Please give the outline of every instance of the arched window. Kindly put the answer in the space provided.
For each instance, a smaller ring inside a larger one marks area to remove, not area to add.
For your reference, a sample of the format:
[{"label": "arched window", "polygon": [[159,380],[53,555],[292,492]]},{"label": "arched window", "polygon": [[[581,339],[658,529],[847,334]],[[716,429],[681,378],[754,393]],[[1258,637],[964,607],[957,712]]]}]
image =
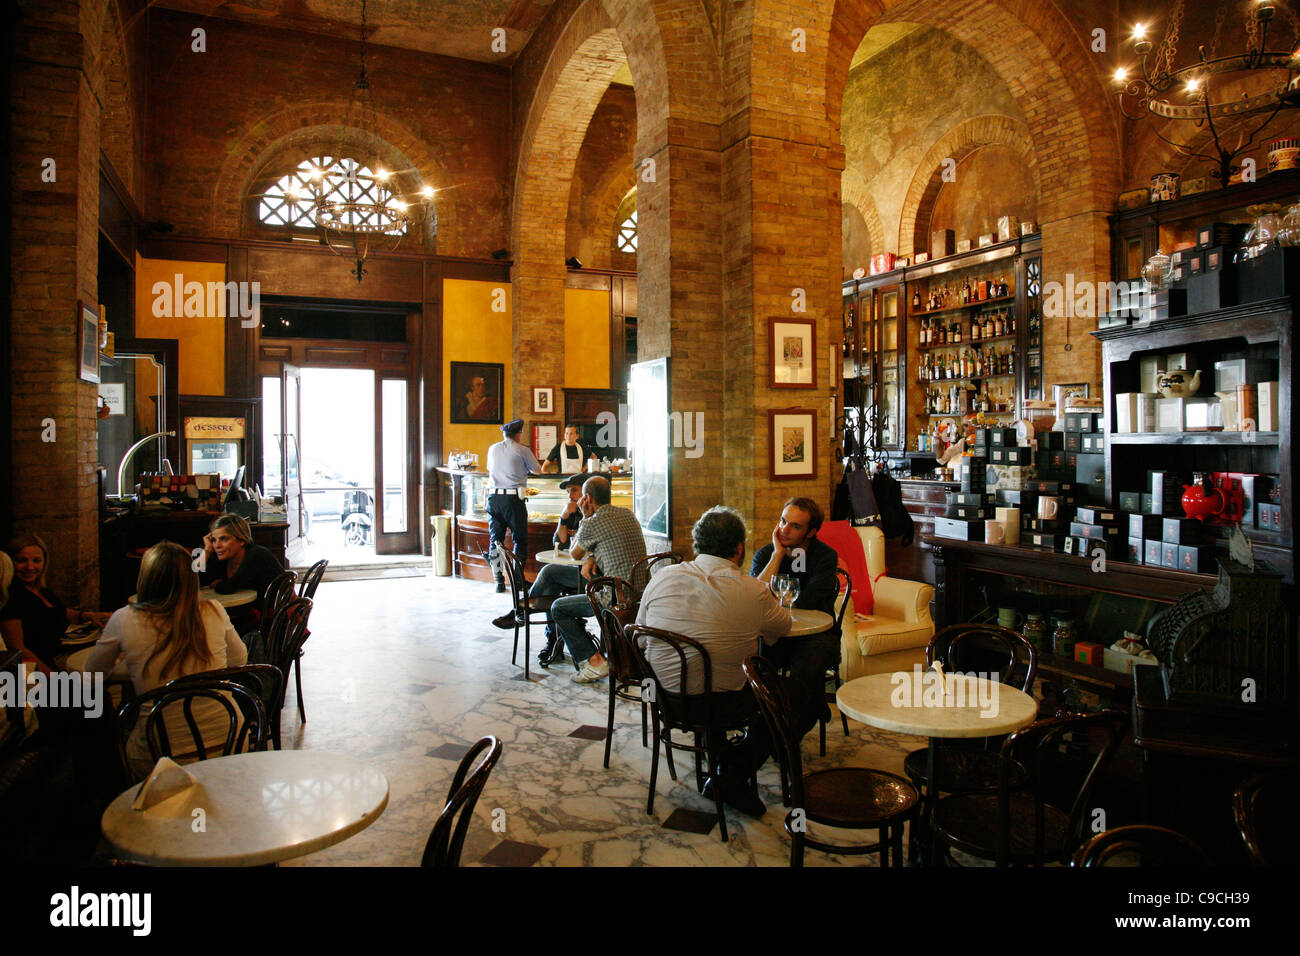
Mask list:
[{"label": "arched window", "polygon": [[636,254],[638,246],[637,219],[637,212],[634,208],[631,213],[619,224],[616,244],[618,251],[631,254]]},{"label": "arched window", "polygon": [[[318,170],[323,174],[319,178],[326,190],[326,199],[332,202],[371,204],[401,211],[405,206],[387,185],[389,174],[381,169],[378,174],[352,158],[323,156],[303,160],[294,171],[282,177],[267,188],[258,202],[258,221],[265,226],[299,229],[316,229],[312,214],[317,185],[314,179]],[[374,213],[347,213],[347,225],[379,224]],[[405,223],[400,219],[401,225],[394,230],[395,234],[405,234]]]}]

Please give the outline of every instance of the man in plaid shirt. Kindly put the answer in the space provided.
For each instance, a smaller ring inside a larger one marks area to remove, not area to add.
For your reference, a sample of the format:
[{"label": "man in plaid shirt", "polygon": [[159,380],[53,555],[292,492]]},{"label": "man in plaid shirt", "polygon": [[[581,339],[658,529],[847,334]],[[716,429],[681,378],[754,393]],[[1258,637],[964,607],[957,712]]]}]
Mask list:
[{"label": "man in plaid shirt", "polygon": [[[585,482],[579,505],[584,515],[570,549],[571,557],[584,561],[581,570],[582,577],[588,581],[601,576],[619,577],[630,582],[633,566],[647,555],[641,525],[630,510],[612,505],[610,481],[602,476],[593,476]],[[582,683],[589,683],[608,676],[609,667],[586,628],[584,618],[595,616],[586,594],[559,597],[551,606],[550,615],[574,663],[583,662],[572,680]]]}]

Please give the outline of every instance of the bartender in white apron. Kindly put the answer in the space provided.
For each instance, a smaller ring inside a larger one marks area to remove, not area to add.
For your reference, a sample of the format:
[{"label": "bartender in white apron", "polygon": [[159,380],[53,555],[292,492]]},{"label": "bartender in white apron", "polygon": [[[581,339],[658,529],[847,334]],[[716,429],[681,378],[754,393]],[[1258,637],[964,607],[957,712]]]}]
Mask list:
[{"label": "bartender in white apron", "polygon": [[553,447],[546,459],[545,471],[549,473],[574,474],[584,472],[587,467],[587,458],[584,448],[578,441],[578,429],[572,425],[567,425],[565,429],[564,440]]}]

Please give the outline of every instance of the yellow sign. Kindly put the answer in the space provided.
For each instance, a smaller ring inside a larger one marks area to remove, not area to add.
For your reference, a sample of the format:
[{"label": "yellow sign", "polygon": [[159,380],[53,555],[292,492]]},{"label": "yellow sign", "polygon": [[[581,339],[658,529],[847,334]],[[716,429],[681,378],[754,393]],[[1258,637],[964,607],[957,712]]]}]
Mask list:
[{"label": "yellow sign", "polygon": [[245,437],[245,420],[241,418],[207,417],[185,417],[184,422],[184,434],[186,439],[241,439]]}]

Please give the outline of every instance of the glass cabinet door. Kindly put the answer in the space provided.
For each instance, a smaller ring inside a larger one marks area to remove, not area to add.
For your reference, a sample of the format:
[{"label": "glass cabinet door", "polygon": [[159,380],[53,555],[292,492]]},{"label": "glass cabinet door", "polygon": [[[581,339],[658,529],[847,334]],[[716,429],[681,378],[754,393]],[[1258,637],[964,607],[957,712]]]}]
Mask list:
[{"label": "glass cabinet door", "polygon": [[1024,386],[1021,393],[1026,400],[1040,400],[1044,398],[1043,370],[1043,328],[1041,308],[1042,304],[1042,273],[1041,256],[1024,259],[1025,280],[1024,284],[1027,321],[1025,325],[1025,369]]},{"label": "glass cabinet door", "polygon": [[880,440],[882,449],[899,449],[901,441],[901,399],[899,376],[900,338],[899,289],[894,288],[877,293],[878,313],[878,359],[880,422]]}]

